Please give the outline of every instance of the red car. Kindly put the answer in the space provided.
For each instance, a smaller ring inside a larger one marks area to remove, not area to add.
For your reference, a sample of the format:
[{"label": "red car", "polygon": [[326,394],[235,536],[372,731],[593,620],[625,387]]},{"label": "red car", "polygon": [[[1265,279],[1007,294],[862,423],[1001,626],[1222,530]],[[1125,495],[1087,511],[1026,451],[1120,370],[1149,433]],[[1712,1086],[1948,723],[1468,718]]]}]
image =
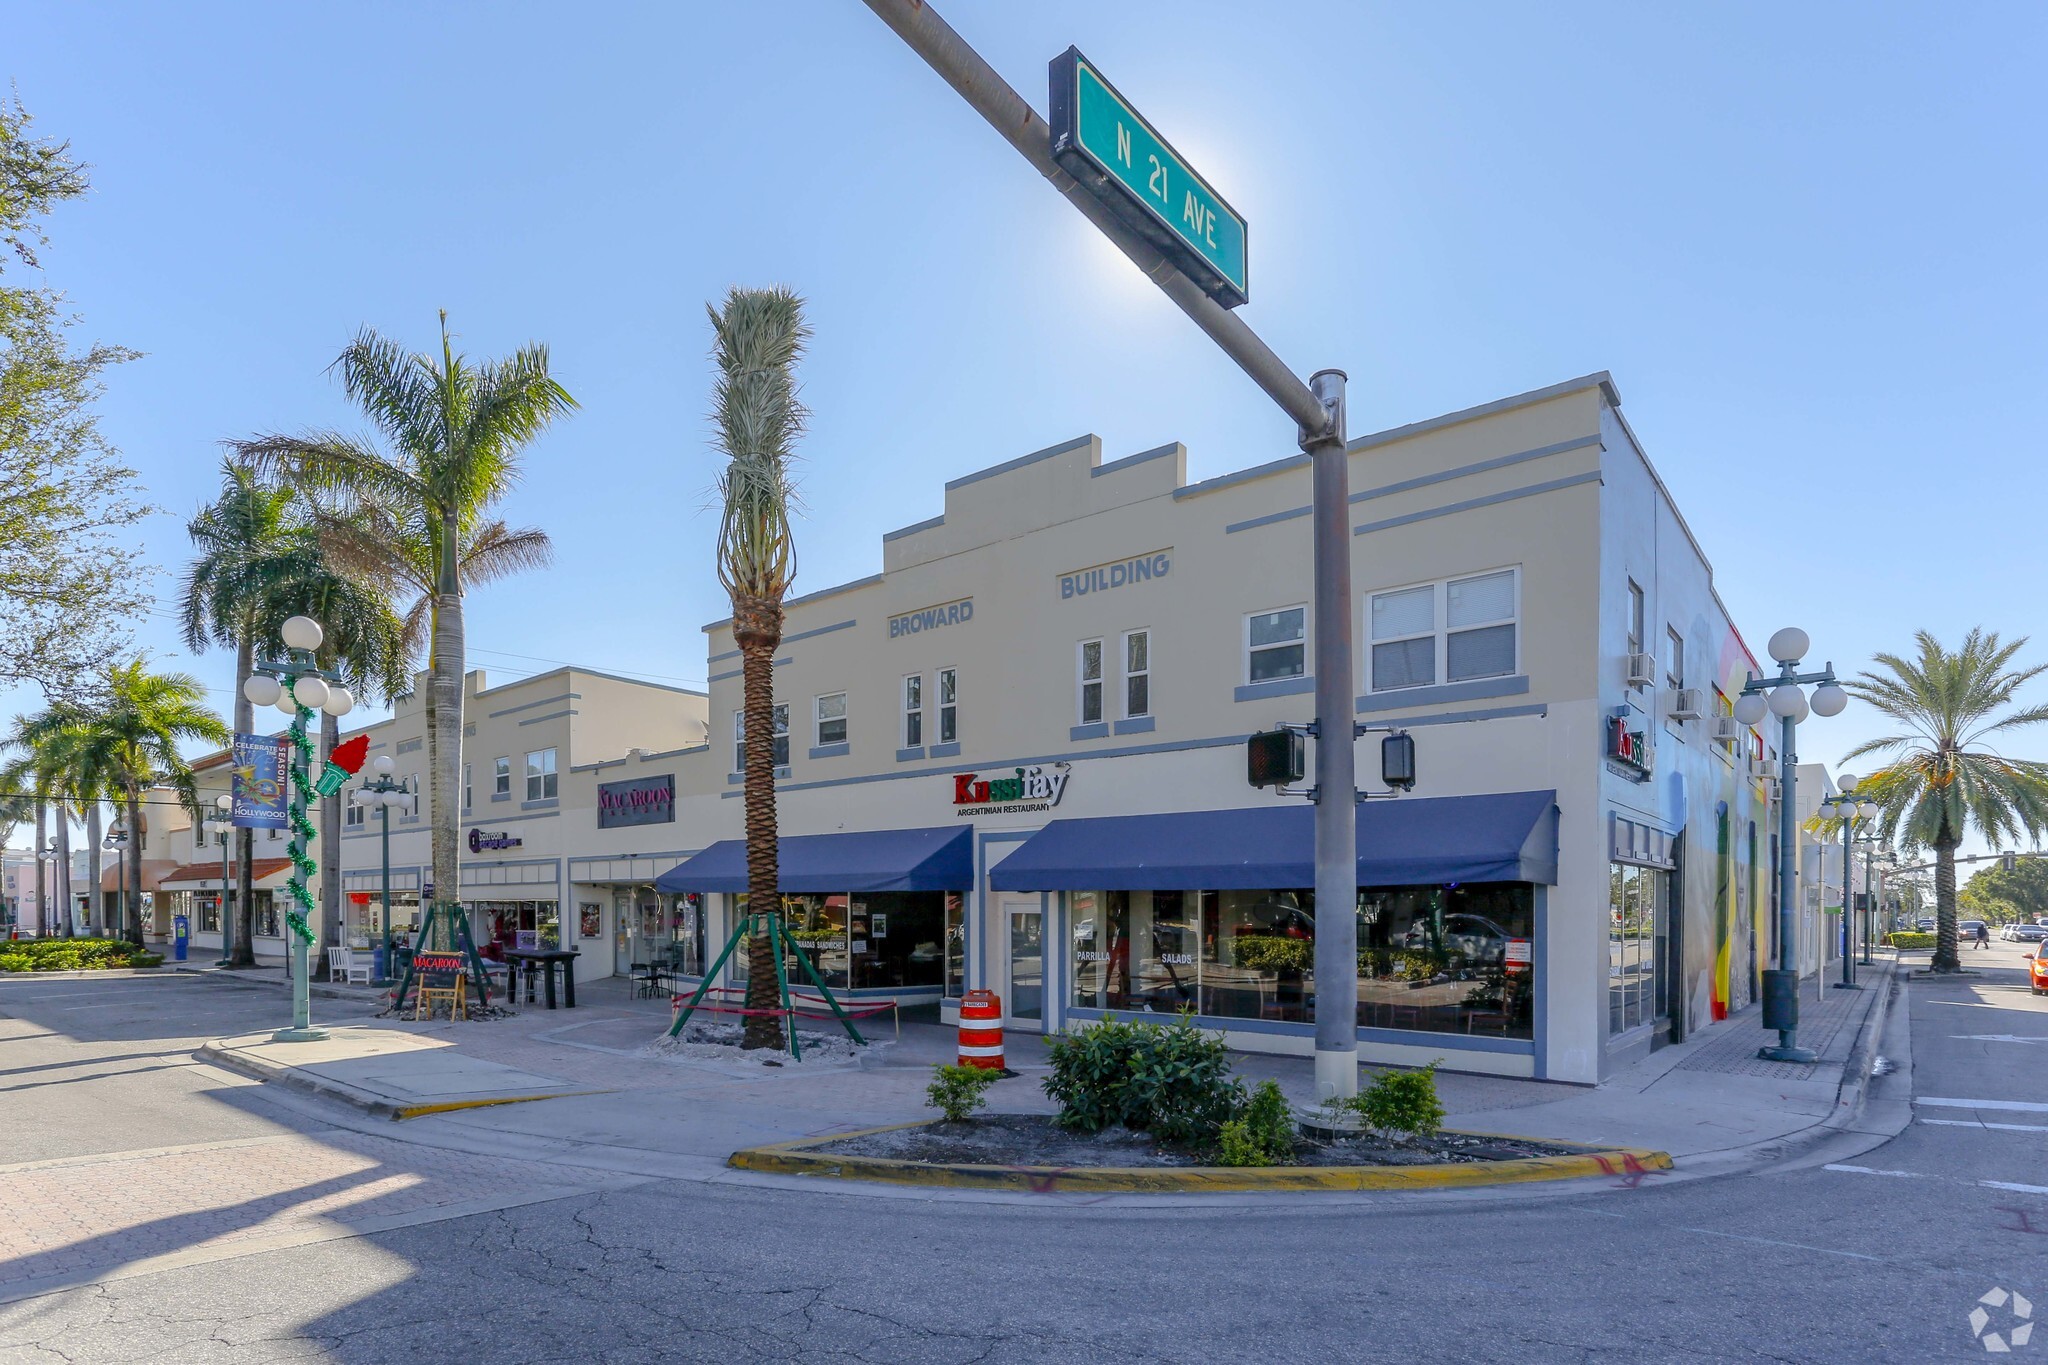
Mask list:
[{"label": "red car", "polygon": [[2033,992],[2038,995],[2048,994],[2048,951],[2039,951],[2029,955],[2030,981]]}]

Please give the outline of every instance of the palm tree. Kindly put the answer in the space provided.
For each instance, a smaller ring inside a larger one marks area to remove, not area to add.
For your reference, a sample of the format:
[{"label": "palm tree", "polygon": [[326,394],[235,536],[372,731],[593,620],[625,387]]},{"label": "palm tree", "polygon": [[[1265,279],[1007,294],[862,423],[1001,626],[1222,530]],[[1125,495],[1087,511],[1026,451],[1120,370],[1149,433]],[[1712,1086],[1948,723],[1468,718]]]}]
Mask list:
[{"label": "palm tree", "polygon": [[[34,802],[38,859],[36,885],[39,933],[69,937],[72,929],[69,838],[72,775],[66,771],[54,740],[64,727],[84,714],[74,700],[59,700],[34,716],[16,716],[12,733],[0,742],[0,751],[13,755],[0,772],[0,786],[9,792],[25,794]],[[47,816],[53,809],[56,815],[55,858],[46,865],[42,858],[48,829]]]},{"label": "palm tree", "polygon": [[434,714],[428,731],[433,879],[445,898],[454,899],[459,883],[457,828],[465,657],[462,599],[465,538],[477,532],[480,513],[497,502],[517,483],[521,451],[576,403],[550,375],[547,347],[532,343],[503,360],[473,363],[454,351],[443,311],[440,356],[412,354],[372,329],[364,329],[334,362],[346,392],[382,432],[388,451],[335,432],[264,436],[229,443],[231,450],[260,473],[282,474],[343,515],[357,508],[381,507],[423,527],[434,565],[429,691]]},{"label": "palm tree", "polygon": [[[194,774],[178,750],[181,742],[227,743],[228,729],[204,703],[204,687],[189,674],[154,674],[141,659],[110,669],[101,698],[90,707],[78,708],[48,735],[44,747],[52,766],[68,775],[74,791],[119,791],[130,830],[140,831],[142,792],[157,786],[171,786],[197,821],[198,803]],[[140,858],[129,860],[122,934],[139,947],[143,939],[140,917]]]},{"label": "palm tree", "polygon": [[[39,803],[35,797],[9,782],[0,789],[0,854],[4,852],[12,837],[16,828],[35,819],[39,813]],[[20,899],[17,895],[14,925],[18,933],[21,924]],[[40,832],[37,847],[31,852],[40,852]],[[41,902],[39,894],[36,903],[39,911]]]},{"label": "palm tree", "polygon": [[1936,860],[1937,942],[1931,965],[1937,973],[1962,970],[1957,950],[1955,852],[1971,827],[1996,844],[2023,831],[2036,843],[2048,828],[2048,763],[2004,757],[1984,742],[1994,734],[2048,721],[2048,704],[2008,710],[2015,691],[2048,669],[2048,664],[2015,669],[2006,666],[2027,641],[2024,637],[2004,645],[1997,634],[1972,628],[1959,649],[1950,653],[1928,631],[1917,632],[1918,659],[1879,653],[1874,659],[1886,672],[1863,672],[1847,687],[1854,695],[1905,726],[1905,732],[1869,740],[1844,756],[1844,763],[1873,752],[1888,755],[1888,765],[1860,782],[1855,791],[1881,805],[1880,836],[1911,851],[1932,847]]},{"label": "palm tree", "polygon": [[[188,522],[188,532],[198,552],[185,571],[180,592],[181,625],[185,644],[196,653],[214,644],[236,650],[233,724],[235,733],[254,733],[253,705],[242,693],[239,684],[251,674],[260,635],[263,603],[292,566],[286,542],[293,526],[292,489],[263,486],[249,469],[227,460],[222,467],[222,493]],[[254,899],[252,893],[254,851],[251,830],[237,831],[237,913],[231,967],[253,967]]]},{"label": "palm tree", "polygon": [[[730,289],[721,309],[707,308],[715,339],[713,356],[718,372],[714,390],[715,444],[729,461],[719,483],[722,511],[717,550],[718,574],[731,599],[734,637],[742,655],[744,784],[749,910],[766,916],[779,913],[778,829],[773,758],[773,658],[783,632],[783,603],[795,571],[790,515],[794,497],[790,466],[808,414],[797,400],[793,372],[810,332],[803,319],[803,300],[788,289]],[[782,1034],[772,941],[758,925],[748,949],[748,978],[743,1048],[781,1047]]]}]

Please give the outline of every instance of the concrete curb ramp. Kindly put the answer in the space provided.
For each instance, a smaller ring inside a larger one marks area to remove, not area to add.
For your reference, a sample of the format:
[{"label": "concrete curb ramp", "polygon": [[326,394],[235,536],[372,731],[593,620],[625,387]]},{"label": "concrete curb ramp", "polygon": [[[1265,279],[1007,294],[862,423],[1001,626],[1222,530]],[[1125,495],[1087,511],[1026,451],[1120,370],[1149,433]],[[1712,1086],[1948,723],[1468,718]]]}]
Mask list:
[{"label": "concrete curb ramp", "polygon": [[744,1149],[727,1159],[731,1167],[760,1173],[807,1176],[945,1188],[1043,1193],[1207,1193],[1409,1191],[1588,1178],[1636,1176],[1673,1168],[1669,1154],[1647,1149],[1580,1148],[1568,1154],[1515,1160],[1398,1167],[1032,1167],[926,1162],[820,1153],[812,1149],[858,1136],[924,1126],[936,1119]]},{"label": "concrete curb ramp", "polygon": [[196,1054],[200,1060],[263,1082],[280,1084],[347,1105],[376,1117],[395,1121],[471,1109],[606,1092],[580,1088],[508,1091],[436,1099],[420,1096],[415,1103],[306,1068],[279,1062],[256,1054],[230,1039],[205,1043]]}]

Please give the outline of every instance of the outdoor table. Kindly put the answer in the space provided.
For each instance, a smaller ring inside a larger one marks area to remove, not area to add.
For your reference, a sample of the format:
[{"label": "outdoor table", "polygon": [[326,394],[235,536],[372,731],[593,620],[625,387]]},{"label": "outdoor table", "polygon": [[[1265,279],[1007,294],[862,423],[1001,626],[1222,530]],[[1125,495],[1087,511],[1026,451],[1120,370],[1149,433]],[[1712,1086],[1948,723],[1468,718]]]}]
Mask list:
[{"label": "outdoor table", "polygon": [[[557,1008],[555,966],[561,965],[564,984],[564,1008],[576,1008],[573,961],[581,954],[576,950],[507,948],[502,951],[504,959],[510,967],[527,966],[538,968],[544,978],[545,1007],[551,1010]],[[511,997],[517,999],[516,986]]]}]

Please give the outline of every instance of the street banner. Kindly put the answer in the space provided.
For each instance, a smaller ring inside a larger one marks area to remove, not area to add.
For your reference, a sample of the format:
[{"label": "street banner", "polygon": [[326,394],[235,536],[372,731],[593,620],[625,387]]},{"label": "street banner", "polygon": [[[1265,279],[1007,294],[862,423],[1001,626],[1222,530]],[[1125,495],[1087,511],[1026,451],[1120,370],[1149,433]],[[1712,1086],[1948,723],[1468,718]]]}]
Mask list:
[{"label": "street banner", "polygon": [[288,828],[287,810],[290,743],[289,738],[239,734],[234,736],[231,822],[236,828],[282,830]]}]

